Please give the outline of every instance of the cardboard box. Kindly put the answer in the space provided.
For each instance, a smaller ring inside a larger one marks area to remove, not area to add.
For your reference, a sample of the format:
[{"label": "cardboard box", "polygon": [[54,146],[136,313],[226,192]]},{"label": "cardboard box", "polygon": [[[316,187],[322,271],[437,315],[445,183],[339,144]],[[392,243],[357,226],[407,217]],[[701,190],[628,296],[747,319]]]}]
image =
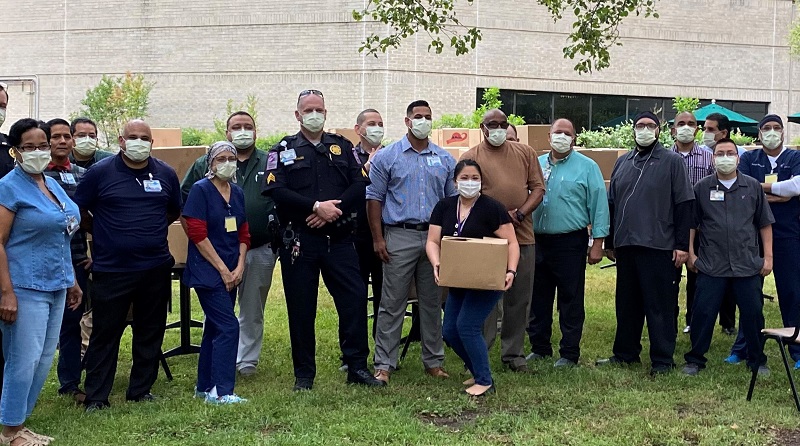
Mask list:
[{"label": "cardboard box", "polygon": [[180,181],[182,181],[186,173],[197,159],[202,156],[206,155],[208,149],[204,146],[179,146],[175,147],[163,147],[153,149],[151,153],[153,157],[165,162],[172,167],[176,172]]},{"label": "cardboard box", "polygon": [[444,237],[441,242],[441,247],[439,277],[439,286],[471,289],[490,290],[503,290],[507,268],[508,248],[508,241],[504,239],[490,238],[479,239],[458,237]]},{"label": "cardboard box", "polygon": [[469,129],[469,147],[473,147],[479,145],[483,140],[483,134],[481,130],[479,129]]},{"label": "cardboard box", "polygon": [[168,228],[168,243],[171,255],[174,257],[176,264],[185,264],[187,259],[188,245],[188,238],[182,226],[179,222],[174,222]]},{"label": "cardboard box", "polygon": [[442,129],[441,138],[442,147],[459,147],[470,148],[470,129]]},{"label": "cardboard box", "polygon": [[338,134],[346,138],[355,146],[360,143],[360,139],[358,135],[354,129],[350,128],[335,128],[326,130],[330,133]]},{"label": "cardboard box", "polygon": [[550,150],[549,139],[549,135],[550,125],[524,125],[517,127],[517,131],[518,137],[521,143],[528,145],[537,150],[537,151]]},{"label": "cardboard box", "polygon": [[182,146],[182,133],[180,128],[152,128],[153,144],[153,148],[166,147],[177,147]]},{"label": "cardboard box", "polygon": [[462,155],[468,151],[469,149],[465,148],[455,147],[445,147],[444,149],[452,156],[454,157],[456,161],[459,161]]},{"label": "cardboard box", "polygon": [[623,149],[576,149],[582,154],[594,160],[599,166],[605,180],[610,180],[614,166],[618,158],[628,153],[628,151]]}]

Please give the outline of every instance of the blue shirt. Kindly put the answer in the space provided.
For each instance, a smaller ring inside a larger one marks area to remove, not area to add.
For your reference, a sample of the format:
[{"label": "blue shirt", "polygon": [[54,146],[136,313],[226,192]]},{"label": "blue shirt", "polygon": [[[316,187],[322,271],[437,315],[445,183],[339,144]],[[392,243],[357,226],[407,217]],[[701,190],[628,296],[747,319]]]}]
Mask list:
[{"label": "blue shirt", "polygon": [[[777,159],[777,165],[774,170],[763,148],[745,152],[740,156],[739,171],[754,178],[760,183],[764,183],[766,175],[776,173],[778,181],[784,181],[800,174],[800,152],[790,149],[783,150]],[[771,209],[776,223],[772,224],[773,239],[789,238],[800,239],[800,197],[792,197],[786,202],[769,203]]]},{"label": "blue shirt", "polygon": [[[245,210],[244,192],[238,185],[231,184],[230,201],[226,202],[222,195],[210,180],[204,178],[195,183],[191,189],[183,210],[183,216],[197,219],[206,222],[208,239],[219,256],[231,272],[235,269],[239,260],[240,243],[238,231],[247,220]],[[203,257],[195,243],[189,241],[186,268],[183,278],[184,283],[190,287],[216,289],[225,289],[224,283],[217,269]],[[235,225],[226,226],[226,222],[229,217],[235,220]]]},{"label": "blue shirt", "polygon": [[553,162],[548,154],[537,157],[545,177],[546,191],[542,202],[533,213],[535,234],[563,234],[587,228],[591,224],[593,238],[604,238],[609,234],[610,216],[606,188],[600,168],[593,160],[578,152],[574,151],[564,159]]},{"label": "blue shirt", "polygon": [[[158,267],[172,260],[167,240],[168,224],[167,213],[179,215],[181,207],[180,185],[175,171],[164,162],[151,157],[147,166],[142,169],[130,169],[120,155],[101,160],[86,172],[75,193],[74,200],[82,208],[93,213],[93,270],[104,272],[127,272],[142,271]],[[159,191],[145,191],[145,181],[158,181]]]},{"label": "blue shirt", "polygon": [[71,258],[70,245],[71,237],[66,229],[71,221],[76,225],[80,220],[79,209],[54,179],[45,176],[46,187],[55,197],[60,204],[55,203],[41,191],[33,179],[18,166],[0,181],[0,205],[15,213],[8,240],[5,246],[11,280],[14,287],[50,292],[70,288],[74,283],[74,275]]},{"label": "blue shirt", "polygon": [[427,148],[418,153],[412,147],[406,135],[402,139],[378,151],[371,162],[369,175],[371,184],[367,186],[366,199],[379,201],[383,204],[382,217],[383,223],[391,225],[401,223],[417,224],[429,222],[430,216],[435,206],[442,198],[458,195],[453,180],[456,161],[449,153],[430,141]]}]

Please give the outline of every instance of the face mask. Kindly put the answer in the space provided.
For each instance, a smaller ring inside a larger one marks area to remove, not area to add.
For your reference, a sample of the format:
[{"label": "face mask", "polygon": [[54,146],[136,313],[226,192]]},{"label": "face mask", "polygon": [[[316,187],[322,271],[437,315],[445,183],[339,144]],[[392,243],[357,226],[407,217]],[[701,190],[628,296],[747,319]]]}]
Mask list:
[{"label": "face mask", "polygon": [[694,137],[696,129],[687,125],[683,126],[677,127],[676,135],[676,139],[680,142],[686,144],[690,143],[690,142],[694,141]]},{"label": "face mask", "polygon": [[572,139],[570,136],[562,133],[553,133],[551,137],[550,145],[552,149],[561,154],[566,153],[571,149]]},{"label": "face mask", "polygon": [[781,136],[782,132],[775,130],[770,130],[766,132],[762,132],[761,139],[763,146],[770,150],[776,149],[781,143]]},{"label": "face mask", "polygon": [[703,144],[707,147],[711,149],[713,149],[716,144],[715,137],[715,133],[711,132],[704,132],[703,137]]},{"label": "face mask", "polygon": [[321,113],[314,111],[302,116],[302,126],[310,132],[315,133],[320,131],[323,129],[325,121],[325,116]]},{"label": "face mask", "polygon": [[423,140],[428,138],[431,132],[432,128],[432,121],[428,120],[424,118],[421,118],[412,120],[412,125],[411,130],[413,135],[418,139]]},{"label": "face mask", "polygon": [[506,129],[499,128],[501,129],[489,129],[487,140],[492,146],[497,147],[501,146],[505,142],[507,138],[507,133]]},{"label": "face mask", "polygon": [[139,139],[134,140],[125,140],[125,149],[124,153],[132,162],[140,162],[144,161],[149,157],[151,150],[151,141],[143,141]]},{"label": "face mask", "polygon": [[384,128],[379,126],[367,126],[365,132],[364,137],[370,144],[374,146],[378,146],[382,142],[384,135]]},{"label": "face mask", "polygon": [[457,188],[460,195],[465,198],[473,198],[477,196],[480,192],[481,188],[481,181],[465,180],[461,180],[457,182]]},{"label": "face mask", "polygon": [[6,118],[6,116],[7,110],[4,108],[0,108],[0,125],[1,127]]},{"label": "face mask", "polygon": [[737,167],[737,160],[735,156],[719,156],[715,158],[714,163],[716,171],[722,174],[729,174],[735,171]]},{"label": "face mask", "polygon": [[244,150],[249,148],[253,146],[254,140],[254,132],[251,130],[233,130],[231,134],[232,143],[237,150]]},{"label": "face mask", "polygon": [[29,174],[40,174],[45,170],[51,161],[50,150],[36,150],[31,152],[22,152],[22,161],[20,164],[22,169]]},{"label": "face mask", "polygon": [[646,128],[641,130],[635,130],[635,140],[638,146],[643,147],[648,147],[654,143],[656,139],[655,132]]},{"label": "face mask", "polygon": [[75,141],[75,151],[79,154],[83,156],[93,156],[97,149],[97,140],[86,136],[88,137],[77,138]]},{"label": "face mask", "polygon": [[216,176],[223,180],[228,181],[234,176],[237,170],[237,163],[235,162],[227,161],[222,163],[218,163],[215,170],[215,176]]}]

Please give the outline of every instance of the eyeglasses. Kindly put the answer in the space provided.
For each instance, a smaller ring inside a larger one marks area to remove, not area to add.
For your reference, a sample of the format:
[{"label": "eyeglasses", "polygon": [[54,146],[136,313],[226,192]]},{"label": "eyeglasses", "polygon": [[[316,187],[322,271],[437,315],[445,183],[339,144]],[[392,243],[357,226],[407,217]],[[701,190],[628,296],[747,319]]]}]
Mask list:
[{"label": "eyeglasses", "polygon": [[49,151],[51,147],[49,143],[45,143],[47,144],[42,144],[37,146],[33,145],[25,145],[17,148],[22,152],[30,152],[38,150],[43,151]]},{"label": "eyeglasses", "polygon": [[237,157],[235,156],[220,156],[213,159],[218,163],[231,162],[237,162]]},{"label": "eyeglasses", "polygon": [[644,130],[645,128],[651,130],[656,130],[658,127],[658,125],[654,123],[649,123],[645,124],[643,123],[641,124],[636,124],[634,128],[637,130]]},{"label": "eyeglasses", "polygon": [[305,90],[301,91],[298,97],[298,100],[303,97],[310,95],[316,95],[324,99],[324,95],[323,94],[320,90],[312,89],[307,89],[309,90]]},{"label": "eyeglasses", "polygon": [[500,129],[498,128],[506,129],[510,126],[508,122],[499,122],[491,121],[483,124],[489,129]]}]

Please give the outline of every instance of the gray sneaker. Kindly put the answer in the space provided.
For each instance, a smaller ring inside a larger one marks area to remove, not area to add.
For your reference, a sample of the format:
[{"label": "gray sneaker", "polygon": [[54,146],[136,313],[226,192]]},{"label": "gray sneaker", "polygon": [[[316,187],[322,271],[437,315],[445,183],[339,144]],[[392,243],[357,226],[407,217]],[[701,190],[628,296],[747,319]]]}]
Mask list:
[{"label": "gray sneaker", "polygon": [[771,374],[770,370],[767,365],[760,365],[757,374],[763,377],[767,377]]},{"label": "gray sneaker", "polygon": [[248,365],[243,367],[238,370],[239,374],[243,377],[248,377],[252,376],[256,374],[256,367],[251,365]]},{"label": "gray sneaker", "polygon": [[571,360],[562,357],[554,363],[554,368],[565,368],[576,367],[577,363]]},{"label": "gray sneaker", "polygon": [[544,356],[534,353],[530,353],[530,354],[526,356],[526,361],[533,361],[546,358]]},{"label": "gray sneaker", "polygon": [[699,375],[700,369],[699,365],[692,363],[687,363],[682,370],[682,373],[688,376],[695,376]]}]

